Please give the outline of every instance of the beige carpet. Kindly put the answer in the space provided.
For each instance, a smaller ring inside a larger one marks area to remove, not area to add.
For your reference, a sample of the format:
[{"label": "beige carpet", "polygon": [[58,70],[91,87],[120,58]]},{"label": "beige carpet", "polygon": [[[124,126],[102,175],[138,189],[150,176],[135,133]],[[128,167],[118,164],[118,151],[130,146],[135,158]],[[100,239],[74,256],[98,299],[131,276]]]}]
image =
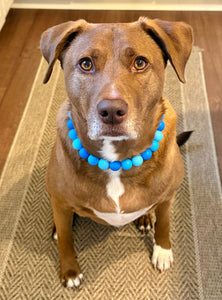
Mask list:
[{"label": "beige carpet", "polygon": [[73,230],[78,259],[84,275],[84,283],[79,291],[65,289],[59,282],[59,266],[57,246],[51,239],[52,213],[48,196],[45,190],[45,173],[51,150],[55,137],[55,120],[59,105],[66,99],[62,74],[57,64],[50,82],[46,86],[42,85],[46,64],[41,62],[28,102],[0,181],[0,299],[99,299],[103,300],[118,299],[162,299],[178,300],[185,299],[222,299],[222,233],[222,205],[221,188],[215,153],[214,144],[203,73],[201,52],[195,49],[191,56],[186,72],[187,84],[183,85],[179,83],[171,67],[167,68],[165,94],[172,103],[179,115],[178,131],[195,130],[190,140],[182,150],[186,168],[186,176],[178,192],[171,216],[171,238],[175,261],[173,268],[162,274],[152,268],[150,260],[152,253],[152,232],[147,236],[140,234],[132,224],[119,229],[99,225],[89,220],[77,217]]}]

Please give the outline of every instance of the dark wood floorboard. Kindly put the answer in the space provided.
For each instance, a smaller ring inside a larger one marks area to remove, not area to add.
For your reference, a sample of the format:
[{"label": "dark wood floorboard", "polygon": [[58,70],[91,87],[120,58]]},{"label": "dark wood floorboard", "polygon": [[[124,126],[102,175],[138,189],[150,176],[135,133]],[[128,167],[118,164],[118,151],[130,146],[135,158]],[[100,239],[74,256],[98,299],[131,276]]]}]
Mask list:
[{"label": "dark wood floorboard", "polygon": [[21,10],[11,9],[9,13],[5,24],[0,34],[0,173],[1,173],[23,112],[34,80],[41,56],[39,48],[39,42],[41,34],[45,29],[56,24],[70,20],[85,18],[90,22],[125,22],[134,21],[141,15],[175,21],[184,21],[188,23],[193,27],[196,45],[203,49],[203,58],[206,84],[212,121],[213,128],[220,175],[222,177],[222,105],[222,44],[222,12],[184,12],[154,11],[150,12],[144,11],[77,11],[65,10],[61,11],[57,10]]}]

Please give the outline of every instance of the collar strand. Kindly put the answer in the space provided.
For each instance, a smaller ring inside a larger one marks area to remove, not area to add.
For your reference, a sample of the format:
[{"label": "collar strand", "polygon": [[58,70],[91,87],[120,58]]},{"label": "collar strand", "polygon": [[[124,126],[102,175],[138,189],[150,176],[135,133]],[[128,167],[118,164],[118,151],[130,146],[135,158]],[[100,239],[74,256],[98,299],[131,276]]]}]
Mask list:
[{"label": "collar strand", "polygon": [[73,142],[72,144],[74,149],[79,151],[79,156],[83,159],[87,159],[90,165],[98,165],[99,169],[105,170],[110,168],[113,171],[117,171],[121,169],[125,170],[129,170],[133,166],[137,167],[143,164],[144,160],[149,160],[152,156],[153,152],[157,151],[159,147],[159,142],[163,139],[163,135],[162,131],[163,131],[165,127],[165,123],[163,121],[165,114],[162,118],[156,131],[154,139],[150,148],[148,148],[143,152],[139,155],[133,156],[132,158],[128,158],[122,161],[113,161],[111,162],[104,159],[101,159],[92,155],[88,153],[82,145],[80,140],[74,127],[71,116],[70,110],[68,114],[69,115],[69,119],[67,123],[67,126],[69,130],[69,137]]}]

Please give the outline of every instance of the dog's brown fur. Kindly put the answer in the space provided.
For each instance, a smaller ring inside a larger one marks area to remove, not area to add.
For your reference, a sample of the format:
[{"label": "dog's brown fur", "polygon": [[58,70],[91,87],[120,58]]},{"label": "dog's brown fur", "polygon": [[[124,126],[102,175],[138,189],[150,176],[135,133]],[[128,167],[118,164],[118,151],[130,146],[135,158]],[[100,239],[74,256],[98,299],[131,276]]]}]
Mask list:
[{"label": "dog's brown fur", "polygon": [[[57,140],[50,159],[47,178],[47,188],[50,195],[56,229],[58,237],[58,245],[60,254],[61,278],[66,284],[70,278],[75,280],[81,272],[75,256],[72,233],[72,226],[73,212],[84,217],[89,217],[97,222],[107,224],[93,213],[92,208],[100,212],[116,212],[116,206],[113,200],[107,195],[106,186],[109,181],[108,173],[88,164],[87,160],[83,160],[73,148],[72,143],[68,136],[67,119],[70,110],[75,127],[85,149],[91,154],[100,157],[103,140],[99,139],[100,131],[94,139],[89,137],[90,117],[97,115],[96,105],[104,99],[123,99],[128,105],[127,120],[132,120],[133,128],[125,126],[125,121],[115,126],[117,131],[126,134],[129,138],[122,141],[113,142],[119,161],[139,154],[151,145],[156,130],[163,113],[165,113],[165,122],[164,137],[159,147],[150,160],[145,161],[141,167],[133,167],[127,171],[122,171],[120,177],[125,189],[124,193],[119,199],[120,209],[125,213],[130,213],[154,204],[156,216],[155,233],[155,243],[164,249],[170,249],[169,230],[169,212],[176,191],[183,179],[184,173],[183,163],[176,140],[176,128],[177,116],[169,102],[162,98],[166,61],[170,60],[180,80],[184,82],[184,69],[192,48],[192,31],[190,26],[181,22],[169,22],[140,18],[137,22],[124,24],[90,24],[83,20],[65,23],[51,28],[43,33],[41,43],[42,52],[49,65],[44,81],[45,83],[49,80],[55,61],[59,59],[63,68],[67,92],[69,100],[62,105],[57,118]],[[90,57],[93,61],[95,69],[90,72],[83,72],[79,67],[79,60],[84,57]],[[133,67],[134,59],[139,56],[146,57],[148,64],[147,68],[140,72],[136,71]],[[102,131],[108,130],[111,125],[101,124]],[[141,217],[139,223],[147,222],[147,217]]]}]

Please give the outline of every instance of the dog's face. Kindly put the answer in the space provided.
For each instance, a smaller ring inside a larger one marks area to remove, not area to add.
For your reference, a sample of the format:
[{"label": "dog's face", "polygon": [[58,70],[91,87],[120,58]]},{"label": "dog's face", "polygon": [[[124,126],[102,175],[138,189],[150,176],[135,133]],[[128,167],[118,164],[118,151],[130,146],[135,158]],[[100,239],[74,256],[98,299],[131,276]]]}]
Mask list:
[{"label": "dog's face", "polygon": [[63,63],[67,93],[76,108],[80,108],[79,110],[87,123],[88,131],[88,135],[91,139],[95,140],[107,137],[114,139],[134,139],[142,134],[144,119],[149,119],[161,99],[164,76],[164,61],[161,51],[154,41],[136,24],[131,26],[117,25],[105,25],[93,26],[87,31],[80,34],[70,46],[64,57]]},{"label": "dog's face", "polygon": [[164,79],[164,69],[169,58],[180,80],[185,81],[183,76],[185,65],[190,53],[192,44],[192,33],[190,27],[184,23],[170,22],[140,18],[138,22],[122,24],[90,24],[82,20],[75,22],[69,22],[53,27],[43,34],[41,45],[43,54],[49,63],[49,68],[45,79],[45,83],[49,79],[55,59],[60,59],[64,72],[67,94],[75,109],[76,115],[87,128],[88,137],[92,140],[97,140],[106,138],[112,140],[135,139],[142,136],[148,140],[152,140],[157,123],[164,111],[162,103],[162,95]]}]

